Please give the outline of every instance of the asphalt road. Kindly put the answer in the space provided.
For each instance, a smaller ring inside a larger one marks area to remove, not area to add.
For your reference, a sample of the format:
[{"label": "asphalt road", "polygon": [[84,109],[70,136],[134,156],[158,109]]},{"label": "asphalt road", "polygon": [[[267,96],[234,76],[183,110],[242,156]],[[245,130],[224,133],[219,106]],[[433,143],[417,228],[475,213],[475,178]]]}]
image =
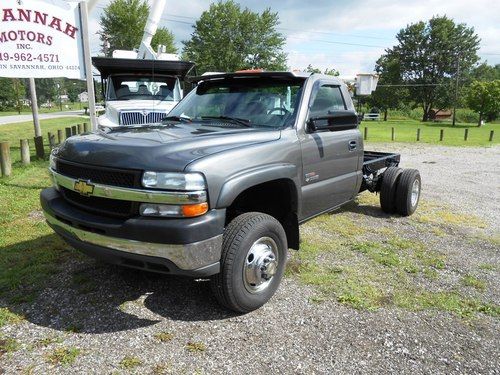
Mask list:
[{"label": "asphalt road", "polygon": [[[70,111],[66,111],[50,113],[43,114],[39,114],[40,121],[41,120],[59,118],[64,117],[79,116],[83,116],[84,112],[83,110],[74,110]],[[32,121],[33,118],[31,114],[27,115],[22,115],[4,116],[0,116],[0,126],[5,124],[18,123]]]}]

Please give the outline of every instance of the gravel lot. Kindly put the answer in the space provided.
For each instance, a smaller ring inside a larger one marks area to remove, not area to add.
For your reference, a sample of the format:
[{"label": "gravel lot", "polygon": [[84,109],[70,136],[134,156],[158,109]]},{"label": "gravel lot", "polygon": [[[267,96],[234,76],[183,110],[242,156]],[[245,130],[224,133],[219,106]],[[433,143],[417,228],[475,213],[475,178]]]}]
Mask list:
[{"label": "gravel lot", "polygon": [[[218,307],[211,295],[206,281],[192,281],[113,267],[76,256],[61,274],[56,274],[36,301],[18,306],[10,306],[0,301],[1,305],[25,316],[26,321],[1,327],[0,334],[21,344],[16,351],[0,354],[0,373],[176,373],[277,373],[404,373],[427,374],[473,373],[500,374],[500,319],[483,313],[467,319],[447,312],[431,309],[416,311],[387,307],[371,311],[354,309],[331,298],[318,303],[311,301],[318,291],[314,287],[303,284],[293,275],[285,278],[276,296],[260,310],[240,316],[229,313]],[[484,281],[487,287],[481,292],[465,287],[462,292],[496,305],[500,304],[499,272],[500,256],[498,241],[500,222],[500,147],[484,148],[466,148],[397,144],[376,144],[372,149],[402,152],[402,166],[420,169],[423,181],[423,202],[449,206],[454,212],[477,216],[485,222],[484,228],[472,227],[466,223],[450,226],[440,238],[433,238],[407,218],[391,217],[381,214],[378,207],[354,206],[338,213],[363,225],[408,233],[409,238],[432,244],[447,256],[447,264],[438,287],[447,288],[460,275],[476,272]],[[79,352],[73,363],[65,365],[50,359],[56,349],[78,348]],[[305,235],[317,231],[313,220],[302,228]],[[489,271],[478,271],[478,264],[494,265]]]}]

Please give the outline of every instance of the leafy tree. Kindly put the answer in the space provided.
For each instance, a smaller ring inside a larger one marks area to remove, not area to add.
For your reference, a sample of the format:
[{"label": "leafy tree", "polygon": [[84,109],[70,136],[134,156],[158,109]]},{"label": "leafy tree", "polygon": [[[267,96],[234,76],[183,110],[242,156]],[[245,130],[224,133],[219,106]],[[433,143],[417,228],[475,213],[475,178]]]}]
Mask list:
[{"label": "leafy tree", "polygon": [[8,109],[13,107],[15,100],[15,96],[13,84],[13,80],[9,78],[0,78],[0,111],[4,111]]},{"label": "leafy tree", "polygon": [[378,84],[376,90],[371,95],[367,97],[367,103],[372,106],[378,108],[384,112],[384,121],[387,121],[388,111],[390,109],[395,109],[400,107],[404,101],[408,99],[408,89],[402,85],[400,74],[401,69],[399,60],[387,55],[384,55],[377,60],[375,69],[379,76]]},{"label": "leafy tree", "polygon": [[474,80],[483,81],[491,81],[496,79],[500,79],[500,64],[496,64],[495,66],[488,65],[485,61],[479,65],[471,71],[470,77]]},{"label": "leafy tree", "polygon": [[[149,7],[147,2],[142,0],[114,0],[105,8],[100,20],[102,29],[99,33],[102,43],[101,50],[107,56],[111,56],[113,50],[121,49],[126,50],[132,50],[139,47],[142,39],[149,12]],[[166,45],[167,52],[176,53],[173,35],[166,28],[159,28],[153,38],[152,45],[155,49],[160,44]]]},{"label": "leafy tree", "polygon": [[317,73],[335,76],[339,76],[340,72],[333,68],[326,68],[323,72],[318,68],[313,67],[310,63],[306,68],[306,72],[311,73]]},{"label": "leafy tree", "polygon": [[36,79],[36,88],[39,105],[45,103],[50,103],[56,101],[58,93],[58,89],[56,83],[54,79]]},{"label": "leafy tree", "polygon": [[166,53],[172,53],[177,54],[177,48],[175,47],[174,36],[172,32],[165,28],[158,28],[152,40],[151,44],[152,48],[156,51],[158,47],[158,45],[162,45],[166,47]]},{"label": "leafy tree", "polygon": [[202,73],[208,71],[233,71],[241,69],[258,68],[270,70],[284,70],[286,66],[286,54],[282,51],[285,43],[285,37],[275,29],[279,23],[278,13],[274,13],[268,8],[259,14],[251,11],[247,8],[243,9],[235,1],[230,0],[211,4],[209,10],[204,12],[196,23],[190,40],[184,42],[183,55],[185,59],[196,61],[198,71]]},{"label": "leafy tree", "polygon": [[431,110],[436,107],[440,109],[448,107],[453,103],[455,93],[454,80],[458,74],[467,75],[479,59],[477,55],[480,41],[473,28],[469,28],[464,24],[456,24],[453,20],[444,16],[442,17],[435,17],[426,22],[421,21],[410,25],[400,31],[396,36],[398,44],[392,48],[388,49],[382,57],[380,70],[388,69],[382,64],[386,63],[395,64],[399,70],[399,82],[409,85],[408,90],[410,97],[423,111],[423,121],[428,121]]},{"label": "leafy tree", "polygon": [[497,117],[500,112],[500,79],[490,81],[474,81],[470,86],[467,93],[467,104],[471,109],[479,114],[478,126],[480,127],[484,116],[491,121]]}]

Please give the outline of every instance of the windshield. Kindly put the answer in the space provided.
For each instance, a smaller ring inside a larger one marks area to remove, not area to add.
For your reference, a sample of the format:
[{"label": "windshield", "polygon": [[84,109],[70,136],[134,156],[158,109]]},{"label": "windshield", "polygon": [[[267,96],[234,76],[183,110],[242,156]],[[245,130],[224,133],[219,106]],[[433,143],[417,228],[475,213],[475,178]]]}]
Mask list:
[{"label": "windshield", "polygon": [[238,78],[236,79],[216,80],[202,82],[192,91],[169,113],[169,117],[187,118],[193,121],[216,122],[222,126],[224,121],[243,125],[245,121],[250,127],[265,127],[280,128],[294,124],[296,111],[300,96],[303,80],[280,80],[257,78]]},{"label": "windshield", "polygon": [[107,100],[151,100],[174,101],[180,100],[178,89],[179,83],[175,77],[161,76],[140,76],[134,75],[130,76],[122,75],[109,76],[108,83]]}]

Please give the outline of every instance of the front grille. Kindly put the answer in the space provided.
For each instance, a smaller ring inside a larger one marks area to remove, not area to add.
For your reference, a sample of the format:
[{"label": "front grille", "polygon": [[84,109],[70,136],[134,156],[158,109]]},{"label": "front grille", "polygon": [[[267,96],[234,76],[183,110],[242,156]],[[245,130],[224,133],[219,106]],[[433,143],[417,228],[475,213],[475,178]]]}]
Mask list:
[{"label": "front grille", "polygon": [[68,189],[61,187],[61,191],[65,199],[70,203],[84,210],[94,213],[117,217],[129,217],[139,215],[138,205],[140,204],[134,202],[97,197],[89,197],[81,195],[78,193]]},{"label": "front grille", "polygon": [[138,111],[134,112],[120,112],[120,125],[138,125],[154,123],[159,123],[168,115],[164,112],[141,112]]},{"label": "front grille", "polygon": [[142,172],[138,170],[127,170],[81,164],[79,164],[58,159],[57,162],[57,172],[66,176],[78,179],[89,180],[94,183],[116,186],[141,188],[141,174]]}]

